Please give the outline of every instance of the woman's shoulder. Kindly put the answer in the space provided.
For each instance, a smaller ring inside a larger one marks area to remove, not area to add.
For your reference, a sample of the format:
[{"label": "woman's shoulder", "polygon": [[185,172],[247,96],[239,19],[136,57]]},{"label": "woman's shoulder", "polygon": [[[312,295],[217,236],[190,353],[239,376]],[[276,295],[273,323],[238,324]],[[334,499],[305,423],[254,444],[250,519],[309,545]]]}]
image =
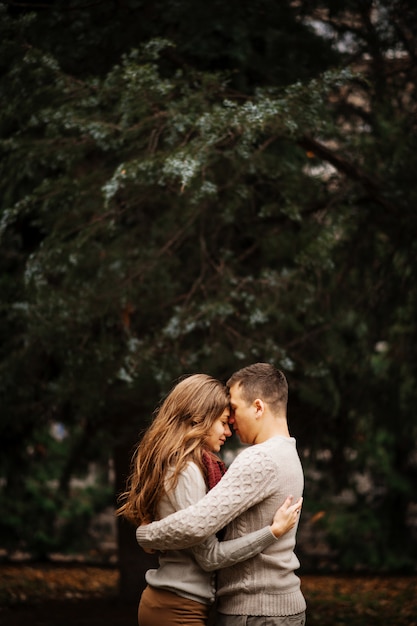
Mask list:
[{"label": "woman's shoulder", "polygon": [[[190,481],[195,482],[195,481],[199,482],[204,479],[203,475],[201,470],[195,461],[189,460],[181,470],[178,475],[178,483],[184,483],[184,481]],[[173,473],[175,468],[172,466],[168,468],[166,476],[166,480],[170,481],[169,480]]]},{"label": "woman's shoulder", "polygon": [[187,507],[202,498],[206,493],[207,489],[204,477],[200,469],[196,463],[192,461],[189,461],[179,474],[177,483],[174,489],[169,491],[168,497],[175,506],[176,510]]},{"label": "woman's shoulder", "polygon": [[[190,459],[185,462],[184,466],[181,471],[181,473],[186,472],[198,472],[202,473],[198,465],[194,460]],[[174,470],[174,466],[172,466],[169,468],[171,472]]]},{"label": "woman's shoulder", "polygon": [[191,460],[189,460],[184,467],[180,474],[186,476],[196,476],[194,475],[202,476],[202,472],[200,468],[195,461]]}]

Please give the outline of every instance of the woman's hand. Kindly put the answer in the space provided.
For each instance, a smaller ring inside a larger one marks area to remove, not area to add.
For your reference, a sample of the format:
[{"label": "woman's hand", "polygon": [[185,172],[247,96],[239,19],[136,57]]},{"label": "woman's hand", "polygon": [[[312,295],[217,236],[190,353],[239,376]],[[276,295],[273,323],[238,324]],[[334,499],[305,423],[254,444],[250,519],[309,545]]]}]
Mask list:
[{"label": "woman's hand", "polygon": [[298,520],[302,506],[303,498],[299,498],[296,503],[292,504],[293,496],[288,496],[284,502],[274,515],[273,522],[270,528],[275,537],[279,537],[287,532],[294,527]]}]

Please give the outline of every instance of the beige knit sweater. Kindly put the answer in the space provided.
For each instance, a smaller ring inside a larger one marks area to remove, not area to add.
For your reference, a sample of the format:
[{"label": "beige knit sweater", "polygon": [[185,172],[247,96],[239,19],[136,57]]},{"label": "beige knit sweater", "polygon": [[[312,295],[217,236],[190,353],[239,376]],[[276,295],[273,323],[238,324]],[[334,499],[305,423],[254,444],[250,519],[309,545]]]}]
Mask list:
[{"label": "beige knit sweater", "polygon": [[[233,539],[262,528],[271,523],[275,512],[289,494],[297,498],[303,494],[303,474],[294,439],[278,436],[246,449],[238,455],[223,478],[205,497],[195,504],[152,524],[138,528],[136,532],[137,539],[140,545],[164,550],[189,547],[195,545],[227,525],[225,540]],[[218,571],[218,610],[222,613],[236,615],[291,615],[304,611],[306,606],[295,571],[300,565],[294,553],[296,527],[252,558]]]},{"label": "beige knit sweater", "polygon": [[[215,580],[213,572],[221,568],[230,566],[236,563],[254,556],[271,544],[277,541],[269,526],[239,538],[228,541],[219,542],[215,535],[210,536],[200,543],[190,548],[179,550],[168,550],[159,554],[159,568],[146,571],[146,582],[156,588],[170,591],[180,596],[205,604],[211,604],[215,598]],[[195,463],[190,462],[180,475],[176,488],[167,492],[161,500],[158,507],[159,518],[163,518],[172,513],[190,506],[205,496],[207,489],[203,475]]]}]

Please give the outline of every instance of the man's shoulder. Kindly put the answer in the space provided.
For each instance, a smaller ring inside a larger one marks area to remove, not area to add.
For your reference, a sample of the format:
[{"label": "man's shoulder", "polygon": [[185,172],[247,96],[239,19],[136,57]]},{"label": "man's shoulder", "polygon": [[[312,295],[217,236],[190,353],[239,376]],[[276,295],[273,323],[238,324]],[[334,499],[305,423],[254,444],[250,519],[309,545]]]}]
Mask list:
[{"label": "man's shoulder", "polygon": [[240,450],[234,460],[230,467],[234,466],[236,464],[240,465],[244,465],[252,463],[256,460],[260,462],[264,462],[268,463],[272,458],[271,453],[277,446],[272,443],[272,445],[268,439],[268,441],[260,444],[256,444],[248,446]]},{"label": "man's shoulder", "polygon": [[295,439],[292,437],[288,437],[276,436],[278,437],[273,437],[262,443],[250,445],[242,449],[238,453],[230,467],[234,466],[235,464],[244,465],[252,463],[256,461],[267,465],[275,463],[278,458],[280,458],[285,450],[292,456],[297,453]]}]

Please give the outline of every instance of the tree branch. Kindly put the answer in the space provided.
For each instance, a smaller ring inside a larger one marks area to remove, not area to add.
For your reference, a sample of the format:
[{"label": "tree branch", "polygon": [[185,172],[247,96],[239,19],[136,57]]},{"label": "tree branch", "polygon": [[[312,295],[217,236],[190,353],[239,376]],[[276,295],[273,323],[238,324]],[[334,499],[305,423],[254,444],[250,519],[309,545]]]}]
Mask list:
[{"label": "tree branch", "polygon": [[370,177],[357,166],[349,161],[343,158],[312,137],[305,136],[298,141],[298,145],[307,150],[313,152],[316,156],[327,162],[349,178],[358,182],[366,189],[374,201],[388,210],[393,213],[397,212],[396,206],[391,204],[388,200],[384,198],[380,191],[380,183],[376,180]]}]

